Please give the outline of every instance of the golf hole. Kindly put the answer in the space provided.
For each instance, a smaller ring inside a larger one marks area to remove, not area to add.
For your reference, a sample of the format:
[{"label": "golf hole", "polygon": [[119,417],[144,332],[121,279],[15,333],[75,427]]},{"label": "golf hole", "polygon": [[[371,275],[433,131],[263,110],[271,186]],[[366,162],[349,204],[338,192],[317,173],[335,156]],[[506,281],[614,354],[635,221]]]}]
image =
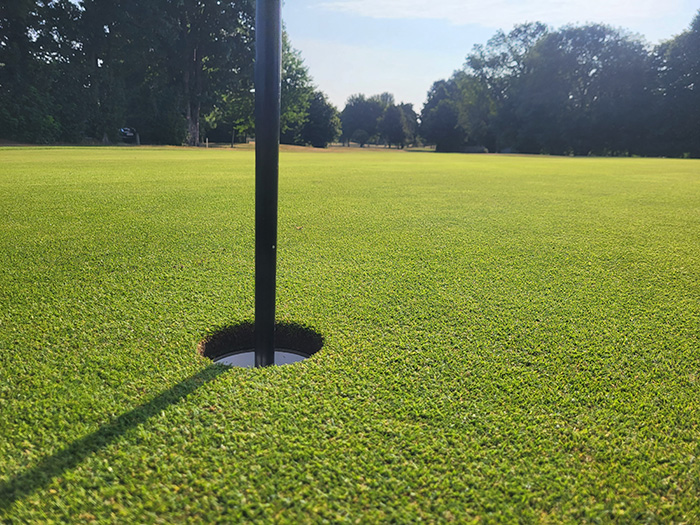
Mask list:
[{"label": "golf hole", "polygon": [[[198,347],[198,352],[218,364],[235,367],[251,368],[255,366],[255,327],[253,322],[246,322],[220,329],[203,340]],[[302,325],[294,323],[277,323],[275,327],[275,365],[283,365],[296,363],[309,358],[321,349],[324,341],[322,336],[314,330]]]}]

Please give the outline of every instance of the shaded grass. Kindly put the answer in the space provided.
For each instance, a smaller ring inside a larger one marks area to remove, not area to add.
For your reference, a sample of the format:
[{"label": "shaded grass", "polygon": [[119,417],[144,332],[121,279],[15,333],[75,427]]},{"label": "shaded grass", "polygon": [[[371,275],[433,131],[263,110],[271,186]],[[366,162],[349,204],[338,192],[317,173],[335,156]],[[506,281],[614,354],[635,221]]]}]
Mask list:
[{"label": "shaded grass", "polygon": [[[0,148],[0,465],[0,519],[11,521],[181,522],[186,521],[376,521],[691,522],[700,520],[699,412],[700,266],[700,165],[696,161],[472,156],[373,151],[283,153],[280,193],[278,319],[308,325],[324,335],[324,350],[303,364],[264,370],[221,370],[196,354],[197,344],[215,329],[253,318],[253,154],[249,151],[116,148]],[[216,370],[210,381],[191,381]]]}]

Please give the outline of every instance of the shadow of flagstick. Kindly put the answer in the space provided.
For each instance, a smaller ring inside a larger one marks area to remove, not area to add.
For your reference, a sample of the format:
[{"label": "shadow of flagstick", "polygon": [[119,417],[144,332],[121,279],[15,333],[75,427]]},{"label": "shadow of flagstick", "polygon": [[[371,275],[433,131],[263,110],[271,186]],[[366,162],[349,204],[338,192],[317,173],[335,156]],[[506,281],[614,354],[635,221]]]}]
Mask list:
[{"label": "shadow of flagstick", "polygon": [[210,366],[174,386],[143,405],[123,414],[93,433],[74,442],[67,447],[50,456],[44,458],[31,468],[0,484],[0,511],[5,511],[18,500],[50,484],[52,480],[69,470],[74,468],[92,454],[107,446],[131,429],[139,426],[171,405],[176,403],[195,391],[200,387],[225,372],[228,368],[221,366]]}]

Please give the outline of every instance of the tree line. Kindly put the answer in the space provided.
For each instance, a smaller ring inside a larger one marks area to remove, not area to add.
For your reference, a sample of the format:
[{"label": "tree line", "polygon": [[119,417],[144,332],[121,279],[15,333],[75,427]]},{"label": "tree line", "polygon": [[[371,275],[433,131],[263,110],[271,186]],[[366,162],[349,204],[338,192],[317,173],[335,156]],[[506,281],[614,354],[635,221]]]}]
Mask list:
[{"label": "tree line", "polygon": [[[255,31],[255,1],[251,0],[15,0],[0,3],[0,138],[33,143],[119,142],[121,130],[129,129],[130,135],[145,143],[198,145],[205,137],[214,141],[240,141],[254,134],[254,102],[253,79]],[[298,51],[292,48],[285,33],[283,43],[281,140],[289,143],[322,146],[337,139],[341,130],[338,111],[314,85]]]},{"label": "tree line", "polygon": [[384,144],[432,144],[441,152],[509,152],[584,155],[700,156],[700,11],[687,31],[655,47],[649,46],[640,36],[604,25],[567,26],[555,31],[541,23],[521,24],[508,33],[499,30],[485,45],[476,45],[466,59],[465,65],[448,79],[434,82],[419,117],[408,104],[395,105],[390,93],[369,97],[360,94],[351,96],[341,114],[344,141]]},{"label": "tree line", "polygon": [[699,11],[688,30],[656,47],[649,47],[640,36],[604,25],[567,26],[555,31],[540,23],[522,24],[507,33],[500,31],[483,46],[478,44],[467,57],[465,66],[449,78],[433,84],[421,114],[421,132],[425,140],[436,145],[439,151],[463,151],[467,148],[485,147],[490,151],[588,155],[700,156],[700,15]]},{"label": "tree line", "polygon": [[[520,24],[508,33],[499,30],[485,45],[475,45],[464,65],[449,78],[433,83],[419,115],[410,104],[397,103],[391,94],[351,96],[340,113],[314,84],[301,56],[283,34],[283,57],[281,142],[322,147],[340,139],[346,144],[435,145],[437,151],[492,151],[586,155],[700,156],[700,10],[685,32],[652,48],[640,36],[604,25],[564,26],[556,31],[541,23]],[[254,0],[14,0],[0,3],[0,138],[35,143],[120,141],[120,131],[128,127],[140,142],[197,145],[205,138],[217,142],[241,141],[254,134]]]}]

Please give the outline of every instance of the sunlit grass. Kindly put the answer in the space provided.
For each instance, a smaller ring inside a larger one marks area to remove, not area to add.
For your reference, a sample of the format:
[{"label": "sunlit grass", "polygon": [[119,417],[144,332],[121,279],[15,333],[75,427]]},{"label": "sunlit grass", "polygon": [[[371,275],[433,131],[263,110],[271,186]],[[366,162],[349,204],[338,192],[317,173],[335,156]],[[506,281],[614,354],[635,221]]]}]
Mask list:
[{"label": "sunlit grass", "polygon": [[281,160],[277,318],[309,325],[325,336],[325,348],[305,363],[263,370],[221,369],[195,354],[198,342],[218,328],[253,319],[253,151],[126,148],[4,148],[0,156],[0,521],[249,521],[414,522],[418,520],[692,522],[700,520],[700,395],[700,163],[695,161],[446,155],[390,151],[284,151]]}]

